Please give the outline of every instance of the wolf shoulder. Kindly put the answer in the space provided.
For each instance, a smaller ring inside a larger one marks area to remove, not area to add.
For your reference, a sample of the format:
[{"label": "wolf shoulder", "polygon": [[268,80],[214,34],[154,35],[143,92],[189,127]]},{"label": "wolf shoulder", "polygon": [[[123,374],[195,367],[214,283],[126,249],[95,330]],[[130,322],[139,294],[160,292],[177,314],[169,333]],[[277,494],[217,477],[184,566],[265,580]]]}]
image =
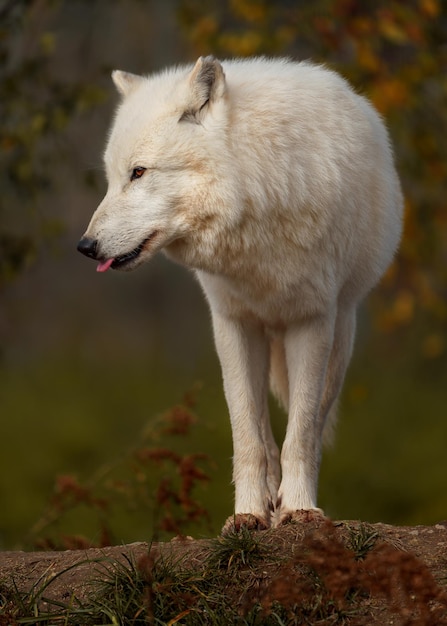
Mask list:
[{"label": "wolf shoulder", "polygon": [[378,153],[393,167],[393,161],[387,129],[382,119],[367,98],[357,93],[341,75],[321,65],[306,61],[298,62],[282,60],[255,59],[250,61],[231,61],[223,64],[228,88],[228,102],[230,110],[230,122],[237,142],[265,139],[265,144],[270,146],[272,156],[275,149],[287,151],[289,158],[292,151],[310,157],[317,155],[326,163],[331,158],[338,158],[340,163],[364,155],[366,151],[372,156]]},{"label": "wolf shoulder", "polygon": [[339,125],[341,118],[351,122],[361,118],[374,126],[378,123],[384,128],[382,120],[367,98],[357,92],[343,76],[326,66],[309,61],[294,61],[287,59],[271,59],[260,57],[247,60],[231,60],[222,62],[228,88],[229,100],[236,114],[255,112],[263,112],[270,117],[271,122],[278,118],[288,118],[294,125],[299,124],[306,128],[315,126],[319,121],[326,128],[335,123]]},{"label": "wolf shoulder", "polygon": [[[272,194],[263,195],[270,204],[272,195],[284,206],[315,210],[323,217],[325,208],[343,218],[349,220],[363,210],[366,222],[366,214],[372,211],[395,230],[395,239],[399,238],[403,203],[401,190],[388,131],[382,118],[367,98],[357,93],[341,75],[321,65],[306,61],[296,62],[285,59],[271,59],[259,58],[246,61],[229,61],[223,63],[228,88],[229,130],[234,159],[253,189],[270,187]],[[258,204],[262,206],[262,196],[257,194]]]}]

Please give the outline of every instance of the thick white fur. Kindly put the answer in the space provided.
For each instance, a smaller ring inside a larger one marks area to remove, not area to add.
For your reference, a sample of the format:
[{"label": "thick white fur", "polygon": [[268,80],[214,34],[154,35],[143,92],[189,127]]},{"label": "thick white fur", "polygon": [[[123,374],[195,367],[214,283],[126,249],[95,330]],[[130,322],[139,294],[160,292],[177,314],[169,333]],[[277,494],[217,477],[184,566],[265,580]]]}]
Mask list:
[{"label": "thick white fur", "polygon": [[[98,242],[98,259],[115,258],[135,248],[152,234],[138,258],[127,265],[130,270],[162,249],[172,259],[194,269],[209,302],[233,431],[234,451],[235,514],[252,514],[265,526],[300,509],[315,509],[323,427],[336,402],[352,352],[357,304],[378,281],[391,262],[401,235],[402,197],[388,136],[380,117],[366,99],[356,94],[339,75],[315,64],[263,59],[219,62],[207,56],[193,67],[180,67],[146,78],[115,71],[114,80],[123,97],[104,154],[109,187],[85,234]],[[270,376],[271,386],[290,414],[281,456],[271,433],[267,403]],[[129,181],[136,166],[147,168],[141,179]]]}]

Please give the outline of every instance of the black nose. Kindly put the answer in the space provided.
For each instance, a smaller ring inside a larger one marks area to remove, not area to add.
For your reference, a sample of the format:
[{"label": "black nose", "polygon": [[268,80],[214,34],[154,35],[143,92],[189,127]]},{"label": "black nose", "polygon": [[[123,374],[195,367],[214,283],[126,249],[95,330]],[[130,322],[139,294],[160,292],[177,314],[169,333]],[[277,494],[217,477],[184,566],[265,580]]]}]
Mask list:
[{"label": "black nose", "polygon": [[79,242],[77,246],[77,250],[83,254],[91,258],[96,259],[97,257],[97,240],[86,237],[82,237]]}]

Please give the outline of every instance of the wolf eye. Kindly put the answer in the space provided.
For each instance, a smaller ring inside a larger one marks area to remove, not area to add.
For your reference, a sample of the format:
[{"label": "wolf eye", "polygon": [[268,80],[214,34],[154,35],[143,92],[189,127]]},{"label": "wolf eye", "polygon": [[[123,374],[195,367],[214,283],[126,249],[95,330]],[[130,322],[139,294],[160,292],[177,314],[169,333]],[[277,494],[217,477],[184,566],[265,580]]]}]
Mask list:
[{"label": "wolf eye", "polygon": [[134,168],[131,175],[130,180],[133,181],[139,178],[141,178],[146,170],[146,168],[142,167],[138,167]]}]

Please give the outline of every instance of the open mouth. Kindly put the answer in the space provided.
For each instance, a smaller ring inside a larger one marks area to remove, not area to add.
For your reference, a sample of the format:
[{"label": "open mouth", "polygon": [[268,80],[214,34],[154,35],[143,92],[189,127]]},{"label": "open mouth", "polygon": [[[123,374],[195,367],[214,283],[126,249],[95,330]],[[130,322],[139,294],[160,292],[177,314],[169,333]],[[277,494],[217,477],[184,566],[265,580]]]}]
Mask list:
[{"label": "open mouth", "polygon": [[136,260],[147,247],[149,243],[153,240],[157,233],[155,230],[151,235],[142,241],[137,247],[130,251],[114,258],[105,260],[98,265],[97,271],[102,272],[107,271],[110,267],[113,269],[123,269],[132,264],[132,262]]},{"label": "open mouth", "polygon": [[112,269],[116,269],[121,267],[137,258],[141,253],[145,245],[149,240],[151,238],[147,238],[136,247],[136,248],[129,252],[114,258],[114,259],[111,265]]}]

